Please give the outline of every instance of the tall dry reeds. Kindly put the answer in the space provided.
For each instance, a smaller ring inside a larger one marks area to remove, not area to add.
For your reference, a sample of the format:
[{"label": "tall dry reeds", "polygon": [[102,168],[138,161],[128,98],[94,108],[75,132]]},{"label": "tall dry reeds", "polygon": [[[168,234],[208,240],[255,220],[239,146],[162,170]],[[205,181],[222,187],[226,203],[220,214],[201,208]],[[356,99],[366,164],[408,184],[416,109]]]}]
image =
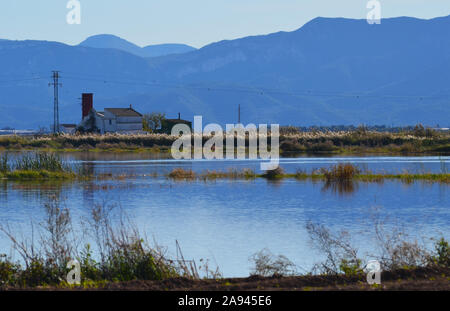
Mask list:
[{"label": "tall dry reeds", "polygon": [[24,154],[17,158],[13,166],[15,170],[28,171],[37,171],[44,170],[52,172],[61,172],[70,171],[70,169],[63,161],[59,156],[53,153],[37,152],[39,153],[28,153]]},{"label": "tall dry reeds", "polygon": [[174,168],[168,175],[168,177],[177,180],[186,179],[191,180],[196,178],[196,174],[190,169],[191,170],[186,170],[182,168]]},{"label": "tall dry reeds", "polygon": [[325,177],[327,181],[331,181],[342,182],[353,180],[359,173],[360,175],[360,170],[356,167],[350,163],[339,163],[338,165],[334,165],[329,169],[323,168],[321,171]]},{"label": "tall dry reeds", "polygon": [[152,247],[146,237],[126,214],[118,204],[103,202],[92,206],[87,216],[83,218],[77,230],[74,229],[73,222],[70,211],[61,204],[55,197],[44,206],[44,219],[37,223],[31,222],[31,233],[25,237],[17,233],[15,229],[7,225],[0,225],[0,231],[8,237],[15,252],[21,256],[21,261],[15,261],[4,255],[0,255],[0,286],[29,287],[48,285],[59,286],[67,286],[66,279],[68,271],[67,263],[75,259],[80,263],[82,286],[100,286],[106,282],[141,280],[160,280],[177,277],[200,278],[202,273],[209,278],[217,278],[221,276],[220,271],[212,269],[208,261],[201,260],[199,266],[195,261],[185,260],[177,241],[177,257],[173,259],[167,256],[166,249],[156,244]]},{"label": "tall dry reeds", "polygon": [[[354,237],[348,232],[344,230],[338,231],[334,231],[323,225],[316,223],[309,222],[306,226],[311,242],[314,248],[324,255],[324,260],[316,264],[313,269],[312,273],[318,274],[335,275],[339,274],[354,275],[362,274],[369,260],[377,260],[380,264],[382,271],[392,271],[404,269],[431,268],[439,266],[449,268],[450,266],[450,247],[448,241],[443,238],[436,241],[434,237],[421,237],[422,242],[419,242],[419,238],[411,236],[403,227],[389,225],[388,217],[382,217],[377,209],[370,218],[370,223],[373,224],[373,244],[370,252],[363,254],[354,243]],[[425,242],[427,240],[435,245],[435,249],[430,249]]]},{"label": "tall dry reeds", "polygon": [[[281,150],[288,152],[328,152],[360,150],[368,151],[372,149],[387,152],[422,152],[427,151],[448,152],[450,144],[450,132],[439,132],[428,129],[419,128],[415,130],[396,132],[384,132],[370,131],[364,128],[360,128],[353,130],[328,131],[324,130],[302,131],[294,127],[281,127],[280,144]],[[72,135],[64,134],[53,136],[40,136],[28,137],[10,136],[0,137],[0,147],[8,149],[39,148],[44,149],[119,149],[154,148],[163,147],[169,149],[178,137],[165,134],[137,134],[131,135],[112,133],[103,135],[95,134]],[[232,135],[244,140],[248,146],[248,133]],[[205,142],[212,136],[204,135],[200,139]],[[192,140],[201,134],[191,134]],[[224,144],[226,139],[225,135]]]}]

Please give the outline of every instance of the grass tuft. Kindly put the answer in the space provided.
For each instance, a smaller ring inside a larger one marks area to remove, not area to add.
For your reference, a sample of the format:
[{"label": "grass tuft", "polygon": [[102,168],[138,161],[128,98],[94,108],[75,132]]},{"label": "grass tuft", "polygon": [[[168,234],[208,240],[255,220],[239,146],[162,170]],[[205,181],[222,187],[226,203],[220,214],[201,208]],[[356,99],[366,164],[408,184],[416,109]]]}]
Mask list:
[{"label": "grass tuft", "polygon": [[275,179],[281,179],[285,175],[285,171],[279,165],[277,168],[273,170],[269,170],[265,172],[262,176],[264,178],[272,180]]},{"label": "grass tuft", "polygon": [[173,179],[180,180],[185,179],[183,180],[190,179],[195,179],[196,177],[196,173],[191,170],[186,170],[182,168],[176,168],[173,170],[168,175],[168,177]]},{"label": "grass tuft", "polygon": [[23,154],[14,160],[9,159],[8,154],[4,154],[0,156],[0,178],[10,180],[29,180],[52,179],[72,179],[78,176],[58,155],[50,153],[38,152],[40,153]]},{"label": "grass tuft", "polygon": [[329,169],[322,169],[322,172],[327,181],[348,181],[353,180],[356,176],[360,174],[360,170],[356,167],[349,163],[340,163],[340,164],[333,166]]}]

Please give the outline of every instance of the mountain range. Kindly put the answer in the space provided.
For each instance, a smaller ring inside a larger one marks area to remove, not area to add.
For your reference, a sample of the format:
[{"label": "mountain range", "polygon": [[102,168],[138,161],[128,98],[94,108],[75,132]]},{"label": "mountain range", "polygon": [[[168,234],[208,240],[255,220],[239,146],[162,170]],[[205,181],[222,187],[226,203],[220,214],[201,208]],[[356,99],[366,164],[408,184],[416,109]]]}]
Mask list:
[{"label": "mountain range", "polygon": [[194,115],[202,115],[205,122],[232,123],[237,121],[237,111],[240,104],[243,123],[278,123],[284,125],[378,124],[399,125],[422,124],[448,126],[450,113],[450,16],[426,20],[407,17],[384,19],[380,25],[370,25],[364,20],[337,18],[316,18],[297,30],[216,42],[197,50],[183,45],[157,46],[141,48],[120,38],[109,35],[94,36],[75,46],[45,41],[0,41],[0,112],[3,117],[0,121],[0,127],[7,126],[26,128],[49,125],[52,119],[53,89],[49,86],[51,70],[61,70],[60,109],[62,123],[77,123],[81,117],[80,98],[82,92],[94,92],[94,106],[99,110],[108,107],[120,107],[132,105],[140,112],[163,112],[169,117],[176,117],[179,111],[183,118],[192,120]]},{"label": "mountain range", "polygon": [[183,44],[169,44],[151,45],[143,47],[140,47],[128,41],[113,35],[96,35],[88,38],[79,44],[79,46],[97,48],[103,48],[116,49],[124,51],[141,57],[153,57],[164,56],[174,54],[180,54],[194,51],[197,49],[190,46]]}]

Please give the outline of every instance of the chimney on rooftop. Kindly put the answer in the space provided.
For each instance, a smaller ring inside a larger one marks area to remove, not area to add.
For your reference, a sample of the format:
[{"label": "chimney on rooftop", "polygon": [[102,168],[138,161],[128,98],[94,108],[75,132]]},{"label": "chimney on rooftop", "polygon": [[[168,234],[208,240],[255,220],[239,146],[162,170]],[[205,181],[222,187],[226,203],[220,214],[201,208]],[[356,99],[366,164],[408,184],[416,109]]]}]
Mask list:
[{"label": "chimney on rooftop", "polygon": [[83,93],[82,96],[82,119],[84,119],[90,112],[93,108],[93,94],[91,93]]},{"label": "chimney on rooftop", "polygon": [[181,113],[178,113],[178,120],[181,120]]}]

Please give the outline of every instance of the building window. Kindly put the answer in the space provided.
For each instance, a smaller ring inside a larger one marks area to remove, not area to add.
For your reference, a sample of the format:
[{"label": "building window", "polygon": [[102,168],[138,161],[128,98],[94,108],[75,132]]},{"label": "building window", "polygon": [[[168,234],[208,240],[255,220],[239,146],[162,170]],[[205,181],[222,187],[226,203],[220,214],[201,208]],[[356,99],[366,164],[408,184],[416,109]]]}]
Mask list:
[{"label": "building window", "polygon": [[109,125],[112,125],[112,120],[110,118],[109,123]]}]

